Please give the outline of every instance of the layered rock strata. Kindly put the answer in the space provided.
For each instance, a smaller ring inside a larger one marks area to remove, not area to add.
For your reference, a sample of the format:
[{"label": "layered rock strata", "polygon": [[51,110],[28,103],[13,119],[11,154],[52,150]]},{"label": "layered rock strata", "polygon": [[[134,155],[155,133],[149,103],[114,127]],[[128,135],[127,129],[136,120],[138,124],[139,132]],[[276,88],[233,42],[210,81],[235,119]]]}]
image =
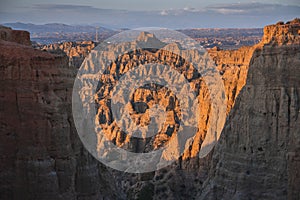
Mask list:
[{"label": "layered rock strata", "polygon": [[[71,103],[71,95],[76,69],[68,67],[68,57],[56,55],[34,49],[24,43],[29,45],[28,32],[15,32],[7,28],[1,28],[0,53],[0,114],[0,130],[0,199],[98,199],[105,198],[116,199],[121,192],[112,193],[109,191],[118,191],[107,172],[83,147],[78,137],[72,120]],[[19,37],[25,35],[25,38]]]},{"label": "layered rock strata", "polygon": [[218,198],[229,199],[300,199],[300,193],[299,179],[300,169],[300,158],[299,160],[300,138],[299,98],[300,90],[300,39],[299,35],[300,27],[300,21],[297,19],[285,24],[281,23],[264,27],[264,35],[263,39],[254,52],[251,60],[246,84],[236,101],[235,105],[229,116],[218,145],[215,150],[212,160],[212,165],[208,179],[204,185],[204,189],[200,191],[199,199],[214,199]]}]

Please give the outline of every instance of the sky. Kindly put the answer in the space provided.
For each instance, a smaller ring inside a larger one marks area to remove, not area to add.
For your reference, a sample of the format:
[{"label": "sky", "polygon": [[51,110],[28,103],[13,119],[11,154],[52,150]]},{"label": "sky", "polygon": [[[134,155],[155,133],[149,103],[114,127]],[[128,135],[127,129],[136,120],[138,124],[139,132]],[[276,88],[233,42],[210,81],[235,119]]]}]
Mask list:
[{"label": "sky", "polygon": [[287,1],[271,0],[249,1],[241,0],[237,1],[233,0],[224,1],[220,0],[212,0],[208,1],[198,0],[153,0],[149,1],[137,0],[110,0],[106,1],[98,0],[43,0],[0,0],[0,23],[17,22],[41,24],[50,23],[81,24],[97,24],[109,27],[128,28],[135,28],[143,26],[151,26],[173,28],[230,27],[261,27],[267,24],[274,23],[280,20],[284,21],[299,17],[300,9],[299,0],[285,0]]}]

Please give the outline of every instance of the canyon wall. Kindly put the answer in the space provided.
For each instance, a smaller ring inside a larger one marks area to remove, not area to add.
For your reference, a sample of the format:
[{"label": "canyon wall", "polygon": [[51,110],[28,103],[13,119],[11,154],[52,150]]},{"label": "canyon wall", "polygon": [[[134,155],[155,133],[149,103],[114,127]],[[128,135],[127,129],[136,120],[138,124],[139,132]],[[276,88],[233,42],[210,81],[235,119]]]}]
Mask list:
[{"label": "canyon wall", "polygon": [[114,199],[120,194],[105,167],[99,164],[83,147],[76,132],[72,117],[71,106],[71,96],[76,69],[68,67],[68,57],[33,49],[29,44],[28,32],[17,31],[17,36],[15,31],[1,27],[0,54],[0,110],[1,114],[0,123],[1,128],[0,137],[0,199],[99,199],[103,198]]},{"label": "canyon wall", "polygon": [[214,199],[218,198],[229,199],[300,199],[300,187],[299,183],[300,165],[299,153],[300,145],[300,121],[299,114],[300,104],[299,100],[300,88],[300,38],[299,36],[300,24],[299,20],[294,20],[286,24],[281,23],[264,27],[264,38],[257,47],[253,54],[251,61],[246,84],[236,101],[235,105],[229,116],[221,137],[213,155],[209,177],[205,183],[203,190],[199,191],[198,199]]}]

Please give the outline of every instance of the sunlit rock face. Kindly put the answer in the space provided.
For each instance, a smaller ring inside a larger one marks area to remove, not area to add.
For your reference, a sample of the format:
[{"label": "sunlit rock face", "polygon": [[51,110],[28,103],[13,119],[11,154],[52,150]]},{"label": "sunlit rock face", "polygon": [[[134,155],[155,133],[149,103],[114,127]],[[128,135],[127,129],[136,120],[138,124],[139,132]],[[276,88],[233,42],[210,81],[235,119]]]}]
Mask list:
[{"label": "sunlit rock face", "polygon": [[[199,159],[198,155],[206,135],[209,124],[211,109],[211,99],[209,90],[201,74],[197,73],[191,64],[177,54],[163,49],[139,49],[134,51],[125,53],[120,56],[108,66],[107,70],[100,76],[95,99],[97,106],[97,116],[96,120],[100,123],[102,129],[105,133],[106,137],[118,146],[132,152],[149,152],[157,149],[166,144],[176,135],[180,118],[180,106],[178,98],[168,88],[155,84],[146,85],[137,89],[130,98],[130,103],[127,108],[134,123],[146,127],[150,124],[149,111],[153,106],[157,104],[163,108],[165,113],[165,122],[158,133],[154,137],[145,139],[132,137],[119,128],[113,116],[111,109],[111,97],[113,89],[120,78],[134,68],[150,63],[166,64],[175,70],[183,74],[186,79],[190,82],[199,102],[200,112],[198,120],[198,130],[191,145],[186,150],[180,159],[167,168],[151,173],[139,175],[132,175],[121,173],[114,171],[117,182],[121,182],[122,189],[132,198],[137,198],[141,196],[144,190],[150,190],[153,198],[166,198],[173,199],[178,195],[184,198],[191,198],[196,195],[197,191],[207,177],[210,155],[203,159]],[[255,47],[244,47],[237,50],[224,50],[213,49],[209,50],[209,54],[216,65],[215,67],[222,79],[224,85],[227,102],[227,108],[226,113],[228,114],[234,104],[235,100],[246,81],[249,63]],[[142,33],[134,43],[142,43],[144,46],[148,41],[162,47],[166,46],[153,35],[149,35]],[[95,71],[95,66],[90,61],[82,65],[88,71]],[[180,50],[181,46],[175,43],[170,45],[173,50]],[[118,46],[116,47],[112,45],[110,53],[115,49],[126,49],[126,46]],[[101,141],[98,140],[98,145],[101,146]],[[174,145],[174,150],[178,147]],[[129,46],[132,44],[125,44]]]},{"label": "sunlit rock face", "polygon": [[95,42],[91,41],[80,41],[82,42],[76,41],[78,42],[67,42],[51,44],[42,46],[38,46],[39,49],[50,52],[50,53],[59,54],[65,54],[68,56],[69,60],[68,64],[70,67],[74,67],[79,68],[87,55],[91,52],[91,50],[95,48],[96,44]]},{"label": "sunlit rock face", "polygon": [[[138,152],[143,152],[155,149],[160,147],[156,145],[162,144],[169,140],[172,135],[176,133],[176,128],[180,119],[180,104],[175,94],[167,88],[154,84],[147,85],[139,88],[135,91],[131,97],[131,102],[128,108],[132,118],[136,125],[147,126],[150,122],[148,109],[157,104],[165,108],[166,114],[166,122],[163,126],[161,132],[153,138],[143,139],[132,138],[127,134],[120,130],[115,122],[110,109],[112,91],[119,78],[132,69],[150,63],[157,63],[167,65],[183,74],[186,79],[190,82],[199,101],[200,113],[198,131],[191,149],[186,152],[184,158],[196,157],[199,152],[201,144],[205,137],[210,110],[210,97],[209,90],[206,85],[205,81],[192,65],[180,56],[164,49],[156,50],[139,49],[122,55],[112,62],[100,79],[96,96],[96,100],[98,105],[98,118],[108,137],[118,145],[134,152],[138,146]],[[250,56],[248,56],[255,49],[250,47],[245,47],[239,50],[230,51],[210,50],[210,54],[217,65],[216,67],[221,75],[224,81],[228,104],[227,113],[229,112],[234,103],[235,98],[244,84],[247,73]],[[149,42],[157,44],[160,42],[153,34],[147,35],[142,33],[138,38],[137,42]],[[180,49],[181,47],[174,43],[172,48]]]},{"label": "sunlit rock face", "polygon": [[215,199],[220,197],[227,199],[299,199],[300,195],[299,177],[300,163],[299,159],[300,139],[299,97],[300,91],[300,42],[299,37],[300,23],[297,19],[285,24],[281,23],[264,27],[264,35],[263,39],[254,52],[251,60],[246,84],[240,93],[229,116],[218,145],[215,149],[209,176],[203,190],[199,194],[198,199]]}]

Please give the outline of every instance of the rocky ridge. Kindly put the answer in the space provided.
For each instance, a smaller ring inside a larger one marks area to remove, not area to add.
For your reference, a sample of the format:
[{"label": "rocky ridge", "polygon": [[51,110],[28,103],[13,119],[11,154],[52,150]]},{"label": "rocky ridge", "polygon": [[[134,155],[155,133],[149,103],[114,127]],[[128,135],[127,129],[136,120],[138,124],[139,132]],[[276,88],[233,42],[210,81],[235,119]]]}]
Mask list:
[{"label": "rocky ridge", "polygon": [[35,48],[50,52],[51,53],[61,54],[65,54],[68,56],[69,60],[69,66],[79,68],[81,65],[83,61],[91,51],[93,49],[94,49],[97,44],[95,42],[91,41],[84,41],[80,42],[68,42],[51,44],[43,46],[38,46]]}]

